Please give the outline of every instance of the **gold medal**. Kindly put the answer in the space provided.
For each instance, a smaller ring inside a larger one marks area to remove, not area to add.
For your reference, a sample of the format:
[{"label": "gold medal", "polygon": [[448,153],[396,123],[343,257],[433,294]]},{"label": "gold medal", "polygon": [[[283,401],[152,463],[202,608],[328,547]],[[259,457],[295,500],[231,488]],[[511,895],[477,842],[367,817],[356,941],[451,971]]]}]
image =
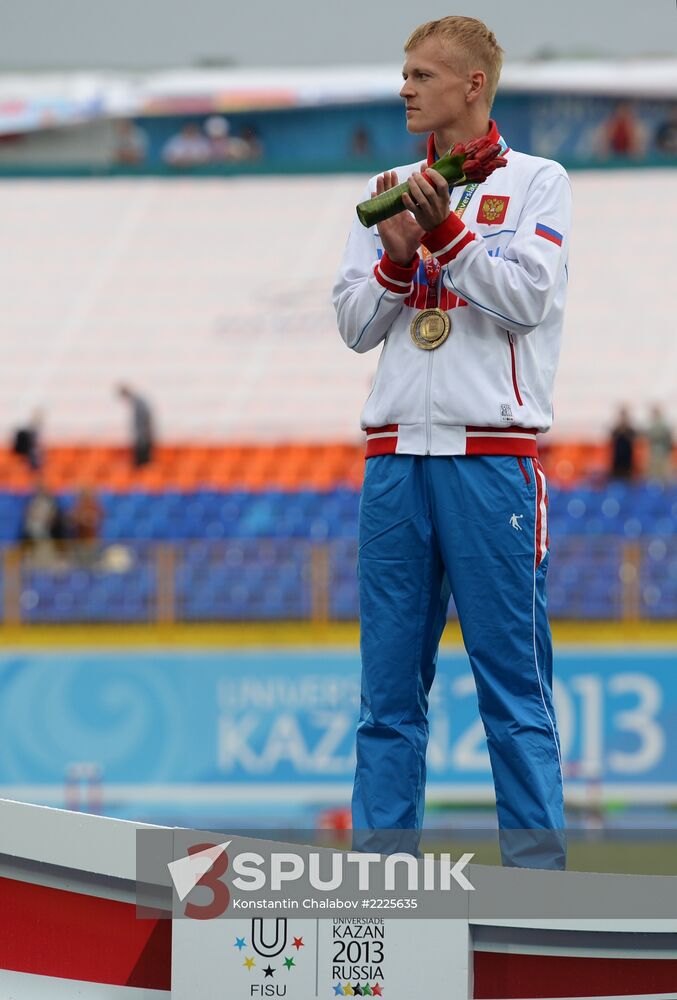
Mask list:
[{"label": "gold medal", "polygon": [[438,308],[427,308],[417,314],[411,322],[410,331],[413,342],[420,348],[426,350],[433,350],[440,346],[448,337],[451,330],[451,323],[448,313]]},{"label": "gold medal", "polygon": [[[441,266],[435,257],[424,245],[419,248],[423,260],[428,288],[426,307],[413,318],[410,327],[411,338],[416,346],[425,350],[434,350],[446,341],[451,331],[451,321],[448,313],[433,304],[439,301],[438,287]],[[464,190],[454,214],[461,218],[478,184],[470,183]]]}]

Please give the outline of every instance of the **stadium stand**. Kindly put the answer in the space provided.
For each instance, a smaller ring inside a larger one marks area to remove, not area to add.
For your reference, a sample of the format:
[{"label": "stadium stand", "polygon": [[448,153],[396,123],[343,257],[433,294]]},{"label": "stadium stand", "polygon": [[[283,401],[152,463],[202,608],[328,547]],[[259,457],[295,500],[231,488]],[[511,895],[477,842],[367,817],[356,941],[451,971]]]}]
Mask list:
[{"label": "stadium stand", "polygon": [[[91,566],[71,565],[67,544],[62,547],[63,560],[51,567],[33,566],[29,555],[17,563],[5,556],[2,593],[6,619],[35,623],[56,621],[257,620],[353,619],[357,616],[356,529],[359,494],[353,487],[328,490],[268,491],[219,490],[101,493],[105,517],[97,561]],[[550,489],[550,521],[553,555],[550,573],[549,601],[552,618],[607,619],[671,619],[677,604],[677,488],[653,484],[610,483],[606,488]],[[0,494],[0,544],[14,543],[19,536],[26,494]],[[74,498],[66,493],[61,499],[66,509]]]},{"label": "stadium stand", "polygon": [[[197,620],[355,619],[357,612],[355,556],[358,492],[365,466],[358,416],[375,370],[377,352],[362,356],[346,350],[337,334],[328,294],[363,181],[354,177],[135,179],[41,182],[6,180],[0,189],[6,288],[0,350],[0,393],[5,401],[0,430],[5,441],[36,407],[45,413],[45,461],[39,477],[68,508],[77,489],[89,485],[101,496],[104,512],[100,559],[92,566],[72,565],[66,549],[58,567],[42,568],[17,547],[23,509],[38,479],[18,457],[0,449],[0,529],[3,617],[7,622]],[[571,257],[574,274],[557,391],[555,427],[540,445],[551,488],[551,612],[554,618],[672,618],[677,601],[677,554],[672,537],[677,521],[677,494],[672,486],[606,483],[608,427],[619,404],[628,403],[637,422],[659,401],[674,424],[677,362],[670,324],[671,288],[650,262],[668,251],[668,226],[651,232],[652,255],[629,254],[626,205],[633,204],[633,241],[676,194],[673,173],[645,170],[597,172],[571,175],[578,212]],[[160,443],[152,465],[133,471],[125,447],[127,414],[114,395],[114,386],[127,380],[147,393],[158,420]]]},{"label": "stadium stand", "polygon": [[[347,350],[338,337],[329,296],[349,223],[364,185],[358,176],[271,178],[5,181],[0,189],[6,291],[0,349],[1,438],[38,406],[45,410],[47,439],[60,443],[121,441],[125,436],[124,412],[111,393],[119,380],[149,388],[163,440],[170,442],[358,442],[359,413],[375,369],[377,351],[360,357]],[[675,424],[677,358],[671,328],[671,287],[653,261],[669,257],[670,227],[652,227],[677,194],[677,178],[673,171],[617,171],[572,174],[576,215],[571,254],[572,282],[556,396],[552,441],[603,441],[618,404],[626,402],[640,420],[653,402],[663,402]],[[651,241],[652,255],[628,254],[627,204],[633,207],[633,241]]]}]

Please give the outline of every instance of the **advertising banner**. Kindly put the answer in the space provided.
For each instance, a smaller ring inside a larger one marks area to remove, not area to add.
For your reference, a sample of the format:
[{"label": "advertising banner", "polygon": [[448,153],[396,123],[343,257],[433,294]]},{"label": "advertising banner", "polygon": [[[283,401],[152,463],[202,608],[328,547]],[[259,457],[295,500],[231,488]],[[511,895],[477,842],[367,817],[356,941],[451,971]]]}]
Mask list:
[{"label": "advertising banner", "polygon": [[[216,801],[265,803],[287,813],[306,803],[348,802],[354,767],[354,738],[359,709],[360,659],[355,651],[265,651],[5,653],[0,659],[0,795],[63,806],[64,787],[77,797],[80,786],[110,814],[135,813],[134,803]],[[589,795],[595,790],[624,802],[666,803],[677,798],[677,653],[663,650],[587,650],[582,652],[561,651],[556,658],[555,696],[568,791]],[[431,729],[428,756],[428,794],[433,801],[492,802],[493,788],[483,728],[478,713],[474,682],[466,657],[460,651],[441,653],[430,700]]]}]

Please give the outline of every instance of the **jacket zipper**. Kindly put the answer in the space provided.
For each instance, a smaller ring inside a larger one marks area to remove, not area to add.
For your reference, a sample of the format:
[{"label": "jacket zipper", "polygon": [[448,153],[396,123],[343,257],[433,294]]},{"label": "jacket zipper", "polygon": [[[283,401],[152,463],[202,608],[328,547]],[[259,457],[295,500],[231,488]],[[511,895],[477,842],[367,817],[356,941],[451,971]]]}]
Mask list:
[{"label": "jacket zipper", "polygon": [[428,355],[427,376],[426,381],[425,404],[426,434],[426,455],[430,456],[431,442],[431,424],[430,401],[430,396],[432,373],[432,368],[434,357],[434,351],[429,351]]},{"label": "jacket zipper", "polygon": [[511,354],[511,365],[513,387],[517,403],[520,406],[524,405],[521,396],[517,379],[516,360],[516,354],[513,334],[508,331],[506,331]]}]

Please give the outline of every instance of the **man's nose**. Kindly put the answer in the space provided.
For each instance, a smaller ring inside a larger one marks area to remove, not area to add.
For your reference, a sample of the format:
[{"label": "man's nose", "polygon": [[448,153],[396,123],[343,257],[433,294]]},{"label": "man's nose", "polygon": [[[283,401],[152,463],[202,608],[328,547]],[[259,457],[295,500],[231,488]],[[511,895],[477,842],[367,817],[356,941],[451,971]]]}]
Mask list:
[{"label": "man's nose", "polygon": [[413,96],[414,91],[412,86],[409,80],[405,80],[400,91],[400,97],[405,98]]}]

